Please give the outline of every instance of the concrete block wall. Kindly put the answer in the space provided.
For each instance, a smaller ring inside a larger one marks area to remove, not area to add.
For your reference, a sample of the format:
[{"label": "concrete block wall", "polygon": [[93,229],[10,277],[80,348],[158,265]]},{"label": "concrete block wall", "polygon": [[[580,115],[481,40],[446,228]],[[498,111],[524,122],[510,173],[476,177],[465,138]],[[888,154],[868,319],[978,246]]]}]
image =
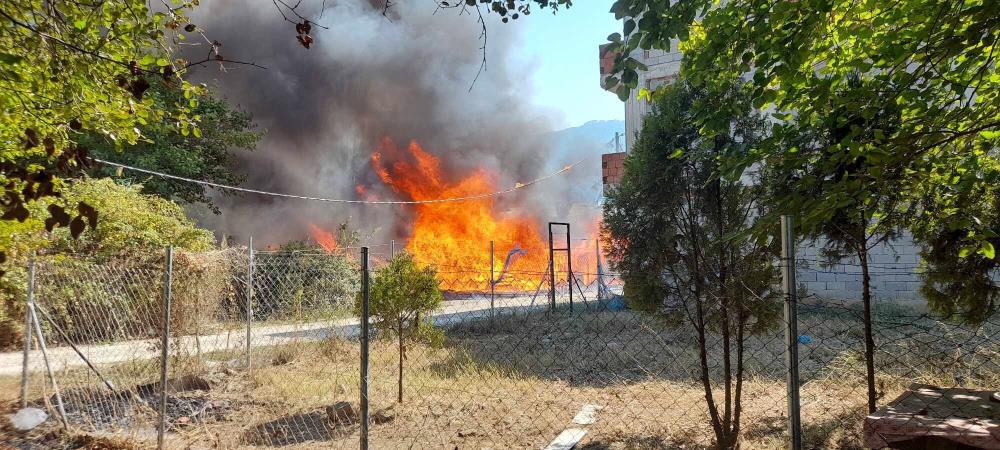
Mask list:
[{"label": "concrete block wall", "polygon": [[[909,238],[905,236],[895,241],[878,246],[872,250],[869,262],[873,296],[877,300],[889,300],[916,305],[924,301],[919,292],[921,283],[919,272],[919,251]],[[831,266],[825,265],[820,243],[805,243],[797,247],[796,276],[798,285],[806,290],[806,295],[821,299],[844,300],[861,300],[862,290],[862,271],[857,258],[846,258]]]}]

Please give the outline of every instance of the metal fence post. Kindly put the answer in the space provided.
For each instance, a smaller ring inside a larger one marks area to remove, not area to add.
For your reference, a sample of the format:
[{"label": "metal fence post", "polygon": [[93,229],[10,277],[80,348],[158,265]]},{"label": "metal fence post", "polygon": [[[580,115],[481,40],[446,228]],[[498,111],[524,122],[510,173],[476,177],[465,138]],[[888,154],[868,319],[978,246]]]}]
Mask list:
[{"label": "metal fence post", "polygon": [[254,252],[252,235],[248,241],[248,261],[246,291],[246,302],[245,306],[246,318],[246,367],[249,372],[252,366],[251,351],[251,332],[253,316],[252,302],[254,291]]},{"label": "metal fence post", "polygon": [[160,388],[159,421],[157,433],[157,445],[158,449],[163,449],[166,423],[167,374],[168,366],[170,322],[171,318],[172,284],[172,273],[173,251],[172,245],[166,248],[166,260],[164,277],[162,322],[161,339],[161,350],[160,361],[161,365]]},{"label": "metal fence post", "polygon": [[549,310],[554,312],[556,303],[556,283],[555,270],[554,255],[553,236],[552,225],[551,221],[548,225],[549,258],[550,293]]},{"label": "metal fence post", "polygon": [[495,244],[492,239],[490,242],[490,317],[491,325],[493,325],[495,314],[494,310],[495,304],[495,284],[496,282],[494,264],[495,266]]},{"label": "metal fence post", "polygon": [[568,275],[567,280],[569,291],[569,310],[572,312],[574,308],[573,289],[573,284],[575,280],[575,277],[572,266],[572,247],[570,225],[565,223],[566,231],[566,244],[567,266]]},{"label": "metal fence post", "polygon": [[68,428],[68,422],[60,389],[57,382],[48,357],[46,345],[44,337],[37,314],[36,314],[33,302],[27,306],[29,307],[30,319],[33,325],[47,373],[53,388],[56,398],[57,406],[64,429]]},{"label": "metal fence post", "polygon": [[22,366],[22,374],[20,390],[21,404],[22,408],[27,407],[27,398],[29,367],[29,354],[31,349],[32,335],[32,317],[31,313],[34,302],[35,276],[35,258],[31,257],[28,264],[28,275],[27,298],[25,314],[24,344]]},{"label": "metal fence post", "polygon": [[390,240],[390,259],[394,258],[395,256],[395,242],[394,240]]},{"label": "metal fence post", "polygon": [[370,286],[369,253],[368,247],[361,247],[362,271],[362,298],[360,324],[360,339],[361,345],[360,366],[360,410],[361,414],[360,423],[360,450],[368,450],[369,412],[369,318]]},{"label": "metal fence post", "polygon": [[799,387],[797,308],[795,273],[795,249],[792,216],[785,215],[781,217],[781,233],[782,249],[781,254],[784,297],[784,317],[785,321],[787,382],[789,442],[789,449],[794,450],[801,450],[801,429]]},{"label": "metal fence post", "polygon": [[603,272],[601,264],[601,254],[600,249],[599,238],[595,238],[595,258],[596,256],[595,270],[597,281],[597,287],[598,291],[597,296],[598,303],[603,300],[604,296],[604,285]]}]

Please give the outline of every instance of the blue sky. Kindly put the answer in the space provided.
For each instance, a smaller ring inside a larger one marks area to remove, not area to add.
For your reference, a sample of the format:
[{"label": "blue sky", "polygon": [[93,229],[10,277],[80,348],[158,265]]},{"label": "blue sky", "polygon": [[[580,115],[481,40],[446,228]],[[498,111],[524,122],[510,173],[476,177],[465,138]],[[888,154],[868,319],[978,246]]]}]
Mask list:
[{"label": "blue sky", "polygon": [[561,10],[553,16],[550,12],[534,12],[516,25],[522,27],[521,42],[514,51],[517,57],[533,62],[537,68],[532,78],[533,90],[533,101],[538,105],[558,110],[563,113],[562,120],[556,120],[557,128],[578,126],[590,120],[624,120],[624,107],[615,95],[600,88],[598,46],[606,41],[608,35],[621,29],[621,25],[609,11],[612,2],[608,0],[577,0],[570,9]]}]

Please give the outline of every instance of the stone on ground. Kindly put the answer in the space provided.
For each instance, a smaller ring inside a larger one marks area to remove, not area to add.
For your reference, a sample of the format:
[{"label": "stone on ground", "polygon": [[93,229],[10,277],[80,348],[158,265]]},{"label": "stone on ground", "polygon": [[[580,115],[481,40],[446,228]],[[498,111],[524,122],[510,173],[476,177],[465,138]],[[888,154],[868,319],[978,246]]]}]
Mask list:
[{"label": "stone on ground", "polygon": [[43,410],[31,407],[27,407],[19,410],[11,417],[10,421],[14,428],[20,431],[28,431],[35,428],[47,420],[48,414]]},{"label": "stone on ground", "polygon": [[357,415],[350,402],[342,401],[326,407],[326,413],[329,419],[330,420],[335,423],[354,423],[357,419]]}]

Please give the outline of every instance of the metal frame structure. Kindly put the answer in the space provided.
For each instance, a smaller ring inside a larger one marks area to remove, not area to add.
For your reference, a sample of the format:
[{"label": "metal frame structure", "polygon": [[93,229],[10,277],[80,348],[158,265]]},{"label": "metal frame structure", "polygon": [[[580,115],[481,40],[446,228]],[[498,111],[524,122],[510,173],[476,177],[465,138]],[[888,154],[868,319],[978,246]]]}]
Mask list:
[{"label": "metal frame structure", "polygon": [[[572,283],[573,281],[571,239],[570,224],[562,222],[548,222],[549,259],[550,295],[550,311],[554,311],[556,306],[556,286],[555,265],[554,258],[557,251],[566,253],[569,290],[569,307],[572,312],[574,307]],[[566,244],[565,248],[554,248],[553,226],[564,226],[566,231]]]}]

